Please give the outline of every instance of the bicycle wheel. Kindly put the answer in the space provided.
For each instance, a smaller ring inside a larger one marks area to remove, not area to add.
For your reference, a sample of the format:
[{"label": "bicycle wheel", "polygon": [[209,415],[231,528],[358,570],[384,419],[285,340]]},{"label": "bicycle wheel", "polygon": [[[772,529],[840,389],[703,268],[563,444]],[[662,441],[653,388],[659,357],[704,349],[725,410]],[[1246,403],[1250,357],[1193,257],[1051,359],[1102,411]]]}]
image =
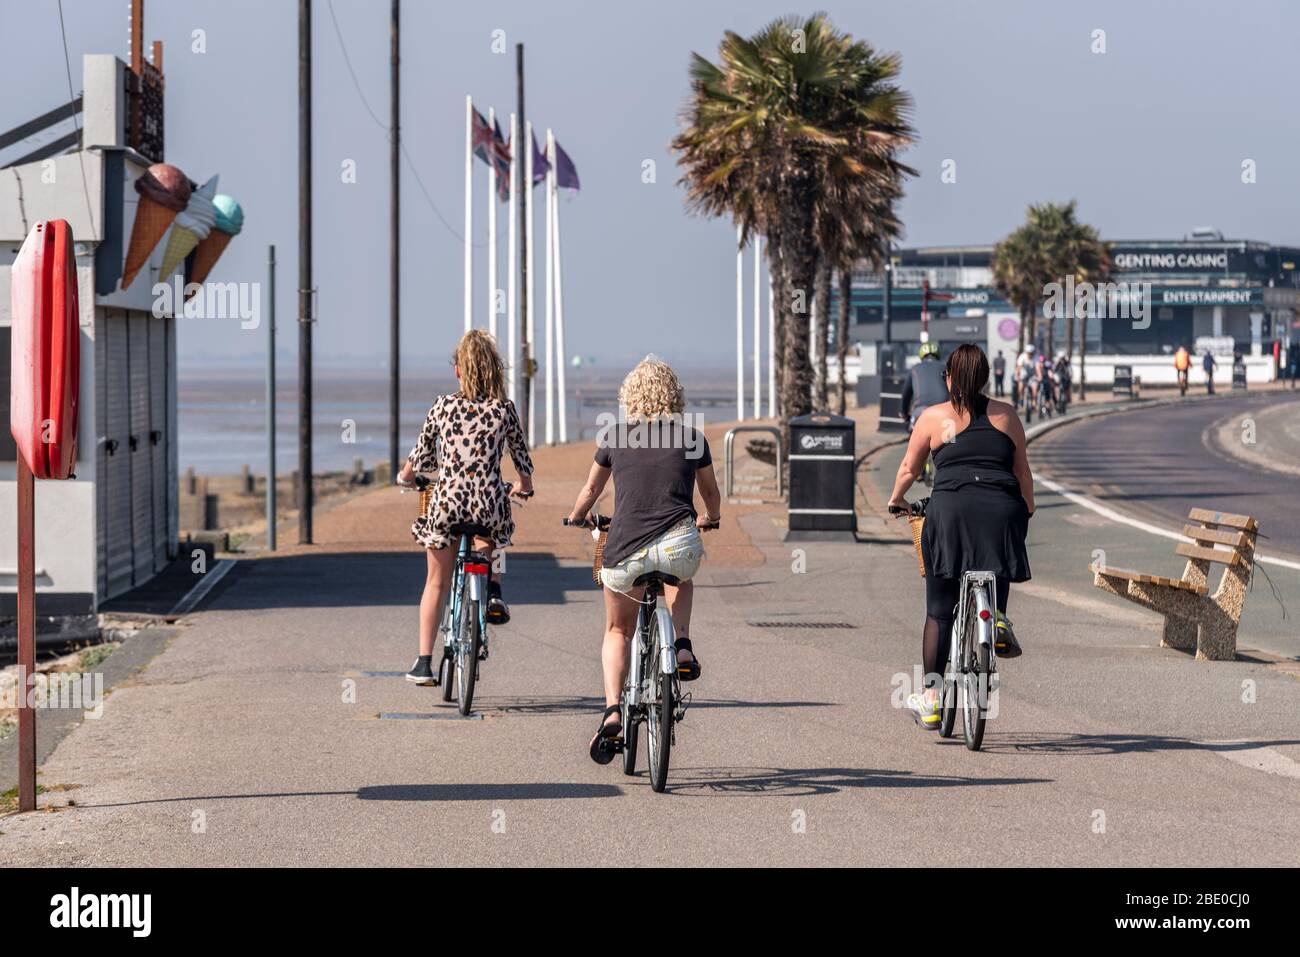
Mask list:
[{"label": "bicycle wheel", "polygon": [[624,774],[630,776],[635,774],[639,730],[637,717],[633,709],[629,707],[625,694],[621,702],[621,717],[623,728],[623,742],[622,769]]},{"label": "bicycle wheel", "polygon": [[[954,657],[951,653],[944,663],[943,680],[940,692],[941,715],[940,736],[944,738],[951,738],[954,729],[957,710],[958,692],[961,671],[954,671]],[[952,641],[959,643],[958,652],[955,660],[961,661],[961,650],[959,636],[953,634]]]},{"label": "bicycle wheel", "polygon": [[652,790],[661,793],[665,789],[669,770],[673,721],[675,708],[673,675],[664,675],[659,665],[660,636],[662,619],[667,618],[666,614],[655,614],[651,628],[645,656],[648,682],[651,692],[645,704],[647,735],[649,750],[648,759]]},{"label": "bicycle wheel", "polygon": [[477,676],[479,651],[481,642],[479,608],[479,601],[468,598],[468,584],[461,605],[460,635],[457,643],[456,678],[459,713],[464,716],[470,715]]},{"label": "bicycle wheel", "polygon": [[453,655],[445,652],[440,662],[439,669],[439,676],[443,702],[452,702],[455,689],[455,659]]},{"label": "bicycle wheel", "polygon": [[967,596],[965,634],[963,640],[963,650],[965,657],[963,673],[963,727],[965,744],[969,750],[976,751],[980,749],[987,719],[987,697],[991,685],[990,648],[978,640],[979,619],[976,598],[976,589],[971,588]]}]

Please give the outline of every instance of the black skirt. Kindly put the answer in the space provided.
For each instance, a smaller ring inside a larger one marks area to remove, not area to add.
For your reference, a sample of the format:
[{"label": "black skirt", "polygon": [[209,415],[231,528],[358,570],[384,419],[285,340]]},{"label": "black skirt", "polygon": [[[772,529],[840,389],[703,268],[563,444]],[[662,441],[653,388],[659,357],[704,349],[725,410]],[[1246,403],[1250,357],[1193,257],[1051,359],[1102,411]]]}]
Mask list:
[{"label": "black skirt", "polygon": [[1023,582],[1032,578],[1025,544],[1029,517],[1028,507],[1016,486],[970,483],[955,489],[933,491],[927,508],[922,537],[922,554],[927,577],[958,578],[966,571],[990,571],[999,578],[1012,582]]}]

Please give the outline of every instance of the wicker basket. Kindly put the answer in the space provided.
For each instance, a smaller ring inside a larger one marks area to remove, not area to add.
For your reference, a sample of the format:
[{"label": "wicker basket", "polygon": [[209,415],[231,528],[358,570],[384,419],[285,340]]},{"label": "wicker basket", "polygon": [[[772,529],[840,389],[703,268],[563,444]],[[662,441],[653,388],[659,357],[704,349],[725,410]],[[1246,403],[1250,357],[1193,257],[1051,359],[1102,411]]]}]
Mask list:
[{"label": "wicker basket", "polygon": [[430,486],[419,491],[419,516],[426,516],[433,497],[433,488]]},{"label": "wicker basket", "polygon": [[596,542],[593,563],[592,573],[595,584],[599,586],[602,585],[600,573],[603,566],[603,556],[605,544],[608,535],[607,531],[600,531],[596,537]]},{"label": "wicker basket", "polygon": [[922,533],[925,520],[924,516],[911,516],[908,520],[915,550],[919,573],[924,579],[925,571],[922,550]]}]

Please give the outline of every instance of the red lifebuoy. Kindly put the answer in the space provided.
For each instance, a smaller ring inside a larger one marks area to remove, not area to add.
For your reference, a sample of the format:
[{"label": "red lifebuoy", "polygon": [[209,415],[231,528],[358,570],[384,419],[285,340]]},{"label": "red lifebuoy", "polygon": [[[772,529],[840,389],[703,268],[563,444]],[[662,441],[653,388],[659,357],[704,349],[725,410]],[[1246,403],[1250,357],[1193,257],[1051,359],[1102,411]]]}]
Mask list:
[{"label": "red lifebuoy", "polygon": [[75,465],[80,359],[78,290],[74,242],[70,226],[64,219],[38,223],[30,232],[14,262],[11,275],[12,336],[10,429],[20,453],[37,478],[68,479]]}]

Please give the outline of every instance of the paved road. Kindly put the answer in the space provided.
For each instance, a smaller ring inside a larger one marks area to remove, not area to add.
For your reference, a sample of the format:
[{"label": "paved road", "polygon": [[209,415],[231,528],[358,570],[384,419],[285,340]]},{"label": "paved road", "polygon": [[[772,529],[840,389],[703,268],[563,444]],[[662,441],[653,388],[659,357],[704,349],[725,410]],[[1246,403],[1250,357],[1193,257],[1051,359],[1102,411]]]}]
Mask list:
[{"label": "paved road", "polygon": [[[433,692],[381,674],[409,665],[420,556],[397,552],[287,556],[244,563],[143,674],[111,694],[102,719],[81,724],[47,760],[41,777],[58,812],[0,819],[0,863],[225,865],[230,864],[896,864],[1245,865],[1294,864],[1300,854],[1300,681],[1264,660],[1209,664],[1158,649],[1154,621],[1136,610],[1037,580],[1017,593],[1014,611],[1029,653],[1006,666],[1000,706],[980,755],[917,730],[892,704],[918,653],[923,591],[909,546],[894,543],[892,525],[865,527],[866,544],[785,545],[769,516],[742,520],[766,562],[755,569],[710,568],[702,575],[694,635],[706,670],[679,738],[668,795],[653,794],[645,780],[591,764],[585,747],[598,713],[600,599],[583,564],[536,555],[510,560],[515,621],[496,631],[479,698],[480,720],[456,720]],[[1034,558],[1053,550],[1035,529]]]},{"label": "paved road", "polygon": [[1067,486],[1125,510],[1153,517],[1165,524],[1180,528],[1190,509],[1197,506],[1254,515],[1261,520],[1260,551],[1300,559],[1300,475],[1266,469],[1240,455],[1251,450],[1242,437],[1270,448],[1278,464],[1300,466],[1300,442],[1292,431],[1300,417],[1300,397],[1276,392],[1240,398],[1159,406],[1128,414],[1100,417],[1049,433],[1033,445],[1033,467]]}]

